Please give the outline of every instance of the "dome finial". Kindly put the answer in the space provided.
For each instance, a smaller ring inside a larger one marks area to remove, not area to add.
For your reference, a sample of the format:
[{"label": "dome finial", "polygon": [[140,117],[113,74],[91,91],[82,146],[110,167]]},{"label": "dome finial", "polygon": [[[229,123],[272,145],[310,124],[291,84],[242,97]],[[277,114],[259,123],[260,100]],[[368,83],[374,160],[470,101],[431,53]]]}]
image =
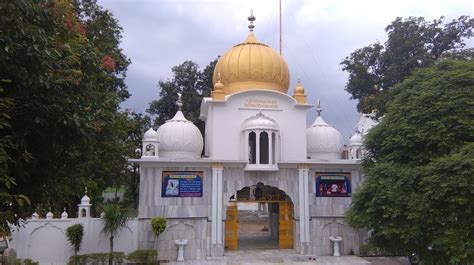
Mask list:
[{"label": "dome finial", "polygon": [[85,195],[87,195],[88,189],[87,191],[87,187],[85,187]]},{"label": "dome finial", "polygon": [[249,23],[250,21],[250,25],[248,27],[250,30],[250,32],[253,32],[253,30],[255,27],[253,24],[253,23],[256,19],[256,18],[253,14],[253,9],[249,10],[251,11],[250,16],[248,18]]},{"label": "dome finial", "polygon": [[178,93],[178,100],[176,102],[177,107],[178,105],[178,110],[180,111],[182,110],[183,102],[182,104],[182,100],[181,96],[182,97],[181,93]]},{"label": "dome finial", "polygon": [[318,98],[318,103],[316,111],[317,111],[318,116],[321,116],[322,109],[320,104],[320,100]]}]

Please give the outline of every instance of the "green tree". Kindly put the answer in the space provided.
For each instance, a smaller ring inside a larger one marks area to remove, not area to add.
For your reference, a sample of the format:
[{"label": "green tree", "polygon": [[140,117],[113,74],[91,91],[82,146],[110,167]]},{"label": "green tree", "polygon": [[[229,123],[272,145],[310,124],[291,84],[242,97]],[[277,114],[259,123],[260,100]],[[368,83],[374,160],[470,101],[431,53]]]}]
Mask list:
[{"label": "green tree", "polygon": [[113,204],[106,204],[103,208],[105,215],[102,221],[103,224],[102,233],[109,238],[110,247],[109,258],[109,265],[113,265],[113,251],[114,239],[116,235],[125,227],[130,216],[130,212],[128,209],[124,208],[114,202]]},{"label": "green tree", "polygon": [[73,247],[74,253],[74,264],[77,265],[77,254],[80,249],[82,242],[82,241],[84,234],[84,229],[82,224],[77,224],[69,226],[66,230],[66,236],[68,241],[71,245]]},{"label": "green tree", "polygon": [[387,107],[387,111],[380,123],[369,132],[364,144],[368,154],[363,166],[365,174],[365,179],[360,189],[355,193],[352,205],[347,214],[347,218],[350,224],[356,227],[364,227],[371,231],[371,241],[377,246],[393,254],[408,253],[415,250],[427,264],[469,264],[474,262],[474,184],[474,60],[465,61],[445,60],[432,67],[417,70],[400,84],[394,87]]},{"label": "green tree", "polygon": [[198,65],[191,61],[186,61],[172,68],[173,76],[172,80],[163,81],[159,81],[159,86],[161,90],[159,94],[160,98],[151,102],[147,112],[156,115],[155,126],[159,126],[174,116],[178,109],[176,102],[178,99],[178,94],[182,94],[183,108],[183,112],[187,119],[191,121],[200,129],[202,134],[204,131],[204,123],[199,119],[201,98],[210,96],[213,87],[212,78],[214,68],[218,60],[214,60],[201,72]]},{"label": "green tree", "polygon": [[451,57],[457,57],[472,58],[473,50],[465,48],[465,40],[473,36],[474,20],[462,15],[459,19],[443,24],[443,17],[430,22],[421,17],[410,17],[406,19],[398,18],[385,28],[389,38],[384,45],[377,43],[364,47],[355,51],[342,62],[343,70],[349,72],[349,79],[346,85],[346,91],[351,94],[351,98],[359,101],[358,110],[365,113],[376,111],[380,117],[384,114],[387,101],[390,95],[389,91],[397,84],[401,82],[416,69],[431,66],[442,58]]},{"label": "green tree", "polygon": [[[142,141],[144,133],[151,127],[151,117],[140,113],[130,113],[128,116],[129,121],[128,134],[128,139],[130,146],[129,150],[135,151],[128,156],[130,157],[137,157],[141,155],[142,145]],[[127,179],[125,180],[125,184],[127,188],[125,192],[125,197],[126,203],[135,209],[138,207],[139,195],[139,183],[140,179],[139,168],[139,164],[132,163],[127,165]]]},{"label": "green tree", "polygon": [[[9,140],[12,144],[5,149],[7,158],[4,163],[5,175],[16,183],[9,192],[13,194],[26,194],[35,207],[41,206],[46,208],[61,209],[65,206],[71,210],[75,207],[86,185],[94,198],[99,198],[102,190],[109,185],[119,176],[126,174],[126,158],[130,148],[123,125],[127,123],[126,115],[117,111],[119,104],[128,94],[124,81],[126,70],[129,62],[119,47],[121,29],[111,13],[97,5],[96,1],[1,1],[0,6],[0,61],[0,79],[11,81],[3,85],[2,98],[9,98],[13,104],[4,113],[9,116],[9,126],[0,128],[0,138]],[[30,208],[16,214],[23,217],[34,209]]]}]

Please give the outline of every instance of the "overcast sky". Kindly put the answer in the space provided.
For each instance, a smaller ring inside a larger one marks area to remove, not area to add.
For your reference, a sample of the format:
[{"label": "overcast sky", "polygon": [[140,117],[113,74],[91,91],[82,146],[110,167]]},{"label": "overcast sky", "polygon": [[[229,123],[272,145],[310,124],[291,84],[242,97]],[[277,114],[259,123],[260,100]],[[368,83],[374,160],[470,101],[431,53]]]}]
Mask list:
[{"label": "overcast sky", "polygon": [[[252,8],[256,17],[255,32],[257,39],[277,50],[279,49],[278,38],[278,0],[211,0],[201,1],[193,0],[99,0],[99,4],[113,12],[123,29],[123,38],[121,46],[132,62],[128,69],[126,81],[132,97],[122,104],[122,108],[131,108],[137,112],[145,112],[151,100],[156,99],[159,93],[158,81],[171,78],[171,68],[187,60],[196,61],[202,69],[211,61],[245,39],[248,33],[248,23],[247,18]],[[294,1],[282,0],[283,18],[283,56],[289,65],[291,82],[289,91],[291,95],[298,77],[300,78],[307,94],[309,102],[315,102],[320,98],[323,110],[322,117],[341,132],[346,143],[354,130],[357,119],[356,103],[344,89],[348,73],[342,72],[339,63],[354,50],[378,41],[386,42],[386,35],[384,28],[397,17],[422,16],[429,20],[445,16],[447,21],[463,15],[474,16],[474,1],[470,0],[397,0],[390,1],[350,0],[345,1],[323,0]],[[312,123],[316,115],[313,108],[307,117],[308,123]]]}]

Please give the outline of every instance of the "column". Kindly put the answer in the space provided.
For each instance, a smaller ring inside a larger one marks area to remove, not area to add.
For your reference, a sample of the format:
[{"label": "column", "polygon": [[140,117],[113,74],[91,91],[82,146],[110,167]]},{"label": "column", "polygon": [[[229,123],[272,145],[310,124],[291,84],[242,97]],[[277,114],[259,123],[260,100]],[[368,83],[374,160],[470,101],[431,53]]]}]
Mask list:
[{"label": "column", "polygon": [[305,164],[300,164],[298,167],[298,184],[299,190],[298,188],[299,197],[300,227],[300,242],[310,242],[309,223],[309,191],[308,187],[309,185],[308,180],[309,170]]},{"label": "column", "polygon": [[223,229],[223,194],[222,190],[223,186],[223,177],[222,175],[223,171],[223,167],[220,163],[220,167],[215,169],[217,174],[217,244],[222,244],[223,242],[223,234],[224,236]]},{"label": "column", "polygon": [[256,135],[256,164],[259,165],[260,163],[260,135],[261,131],[259,130],[257,130],[255,131]]},{"label": "column", "polygon": [[267,131],[268,139],[268,159],[269,163],[267,164],[271,165],[273,164],[272,159],[272,146],[273,142],[272,131]]},{"label": "column", "polygon": [[212,163],[212,189],[211,226],[211,256],[223,256],[223,215],[223,200],[222,187],[223,183],[222,179],[223,165],[220,163]]},{"label": "column", "polygon": [[217,189],[218,183],[217,172],[216,167],[215,169],[213,164],[212,171],[212,185],[211,212],[211,243],[213,244],[217,244],[217,212],[218,204],[217,200],[218,194]]}]

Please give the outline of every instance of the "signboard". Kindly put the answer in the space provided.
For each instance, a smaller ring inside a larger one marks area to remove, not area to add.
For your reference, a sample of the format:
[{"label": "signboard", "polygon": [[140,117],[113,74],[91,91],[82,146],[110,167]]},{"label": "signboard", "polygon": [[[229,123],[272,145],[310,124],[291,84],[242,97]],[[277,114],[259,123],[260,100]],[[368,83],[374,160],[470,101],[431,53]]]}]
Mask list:
[{"label": "signboard", "polygon": [[162,176],[162,197],[202,197],[203,191],[203,172],[201,171],[196,172],[182,171],[163,171]]},{"label": "signboard", "polygon": [[316,197],[351,197],[351,177],[350,173],[316,173]]}]

